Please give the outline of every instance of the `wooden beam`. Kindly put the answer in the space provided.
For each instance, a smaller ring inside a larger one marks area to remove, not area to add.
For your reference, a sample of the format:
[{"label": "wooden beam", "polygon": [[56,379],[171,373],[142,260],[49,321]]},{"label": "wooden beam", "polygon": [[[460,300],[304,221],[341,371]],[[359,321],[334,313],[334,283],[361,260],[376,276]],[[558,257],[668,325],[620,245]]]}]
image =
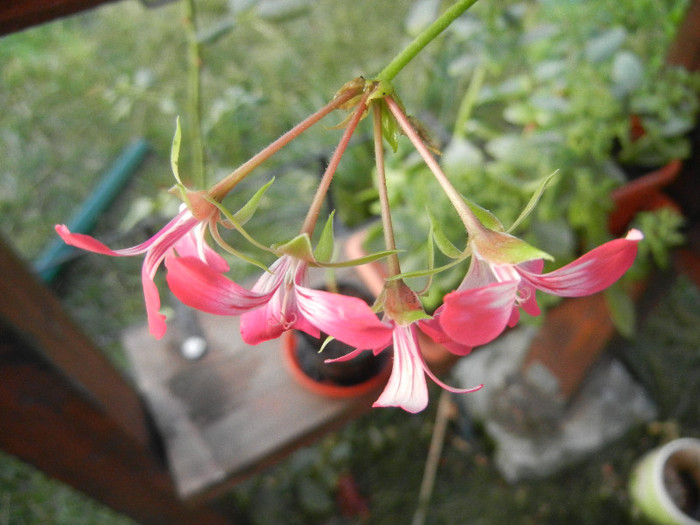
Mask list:
[{"label": "wooden beam", "polygon": [[700,70],[700,0],[692,0],[687,11],[683,22],[679,28],[675,38],[669,49],[666,60],[669,64],[682,66],[691,71],[695,71]]},{"label": "wooden beam", "polygon": [[125,435],[146,446],[151,442],[151,433],[147,425],[147,419],[141,399],[132,387],[76,325],[63,309],[56,296],[37,279],[4,241],[0,240],[0,322],[10,327],[57,368],[61,369],[63,374],[84,390]]},{"label": "wooden beam", "polygon": [[0,36],[24,29],[62,17],[74,14],[79,12],[114,0],[1,0],[0,5]]},{"label": "wooden beam", "polygon": [[33,342],[5,323],[0,323],[0,420],[2,424],[0,435],[0,447],[37,467],[43,471],[144,524],[198,525],[202,524],[223,525],[230,522],[209,508],[191,508],[178,499],[167,471],[151,451],[136,441],[102,410],[84,390],[70,380],[33,346]]}]

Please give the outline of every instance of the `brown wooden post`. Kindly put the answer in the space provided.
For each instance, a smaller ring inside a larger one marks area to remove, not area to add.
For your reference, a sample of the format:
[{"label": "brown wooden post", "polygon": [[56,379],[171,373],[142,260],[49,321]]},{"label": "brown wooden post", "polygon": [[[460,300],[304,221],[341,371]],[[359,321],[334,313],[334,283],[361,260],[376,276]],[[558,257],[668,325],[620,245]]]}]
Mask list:
[{"label": "brown wooden post", "polygon": [[700,70],[700,0],[692,0],[687,11],[683,22],[680,26],[673,42],[671,45],[666,58],[667,63],[674,65],[680,65],[691,71],[695,71]]},{"label": "brown wooden post", "polygon": [[193,524],[218,524],[231,523],[210,509],[192,509],[179,499],[164,464],[150,446],[151,438],[146,415],[139,398],[129,385],[80,331],[61,308],[55,297],[33,276],[0,239],[0,447],[87,494],[142,523]]}]

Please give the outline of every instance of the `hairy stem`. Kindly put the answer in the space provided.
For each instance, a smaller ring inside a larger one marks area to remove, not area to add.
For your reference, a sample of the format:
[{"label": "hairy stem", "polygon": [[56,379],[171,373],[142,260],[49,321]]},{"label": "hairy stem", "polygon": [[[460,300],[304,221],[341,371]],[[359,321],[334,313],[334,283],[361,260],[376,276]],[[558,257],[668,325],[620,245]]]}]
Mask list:
[{"label": "hairy stem", "polygon": [[220,202],[238,183],[244,179],[255,169],[321,119],[360,93],[361,87],[355,91],[347,91],[335,98],[325,106],[295,126],[244,163],[212,187],[209,191],[209,195],[214,199]]},{"label": "hairy stem", "polygon": [[[385,245],[388,251],[396,251],[396,245],[389,205],[384,162],[384,153],[381,118],[382,107],[380,103],[374,102],[373,107],[374,141],[376,166],[377,170],[377,181]],[[392,253],[387,259],[389,274],[391,276],[400,274],[400,265],[397,253]]]},{"label": "hairy stem", "polygon": [[364,93],[362,98],[354,111],[353,115],[345,130],[345,131],[328,164],[309,209],[300,233],[306,233],[311,236],[315,228],[315,226],[333,177],[352,135],[360,121],[367,108],[367,100],[371,93],[369,90]]},{"label": "hairy stem", "polygon": [[384,100],[395,118],[406,135],[411,141],[423,159],[431,170],[457,212],[470,236],[483,230],[484,227],[446,176],[433,156],[423,141],[399,106],[391,97],[387,96]]}]

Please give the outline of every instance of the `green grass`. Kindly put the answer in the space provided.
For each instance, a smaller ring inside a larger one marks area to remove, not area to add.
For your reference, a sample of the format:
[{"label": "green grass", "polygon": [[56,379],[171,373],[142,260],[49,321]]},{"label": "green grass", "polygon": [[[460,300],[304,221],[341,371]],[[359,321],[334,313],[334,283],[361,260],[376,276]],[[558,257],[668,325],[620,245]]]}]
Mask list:
[{"label": "green grass", "polygon": [[[121,150],[135,137],[146,137],[153,152],[99,222],[94,234],[116,248],[141,242],[163,223],[176,201],[161,198],[173,182],[169,165],[169,150],[176,115],[184,108],[186,79],[180,2],[149,10],[134,0],[126,0],[7,37],[0,41],[2,127],[0,131],[0,231],[28,261],[34,258],[54,235],[53,225],[67,220]],[[224,0],[201,2],[201,21],[204,30],[232,20],[232,29],[205,46],[203,75],[204,121],[208,175],[214,181],[329,99],[347,79],[380,70],[406,40],[402,26],[412,1],[320,0],[312,3],[311,11],[280,21],[239,14],[233,20]],[[434,415],[435,402],[427,412],[413,417],[395,409],[374,412],[239,488],[230,497],[249,511],[255,523],[308,523],[325,520],[334,509],[310,509],[301,487],[327,494],[335,475],[352,469],[372,507],[372,523],[407,523],[414,509]],[[660,437],[642,428],[624,441],[611,445],[591,461],[547,481],[510,486],[503,482],[491,462],[487,439],[468,445],[452,427],[430,511],[430,523],[576,523],[628,522],[625,480],[632,461]],[[696,289],[684,282],[645,325],[633,358],[662,408],[662,419],[674,422],[683,433],[698,436],[697,392],[682,385],[692,385],[698,357],[700,299]],[[119,345],[123,328],[143,321],[144,310],[139,275],[141,260],[84,255],[74,260],[53,286],[72,315],[116,364],[129,373]],[[0,455],[0,524],[119,524],[127,521],[11,457]],[[328,154],[341,132],[320,127],[294,144],[269,166],[277,169],[277,179],[250,228],[266,242],[295,233],[318,176],[319,156]],[[421,57],[396,79],[396,85],[410,110],[417,111],[425,104],[449,126],[459,95],[453,84],[439,77],[440,66]],[[365,144],[355,147],[341,167],[341,198],[351,198],[368,184],[372,155]],[[130,229],[123,224],[141,197],[152,202],[155,217]],[[270,174],[263,170],[261,178],[245,183],[229,203],[243,202]],[[183,175],[188,178],[187,143],[183,144]],[[245,268],[235,267],[238,279],[250,275]],[[280,169],[287,162],[298,163],[294,169]],[[362,209],[349,219],[363,219]],[[668,379],[682,373],[683,382]]]}]

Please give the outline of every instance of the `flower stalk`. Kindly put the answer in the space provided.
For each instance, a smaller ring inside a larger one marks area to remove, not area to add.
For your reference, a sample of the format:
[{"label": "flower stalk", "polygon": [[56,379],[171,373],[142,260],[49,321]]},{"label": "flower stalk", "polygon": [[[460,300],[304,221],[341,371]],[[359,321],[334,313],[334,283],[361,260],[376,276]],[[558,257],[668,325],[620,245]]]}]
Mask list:
[{"label": "flower stalk", "polygon": [[469,235],[473,235],[484,230],[484,227],[442,170],[438,163],[413,126],[407,117],[392,97],[387,96],[384,100],[401,128],[412,143],[430,169],[457,212],[465,227]]},{"label": "flower stalk", "polygon": [[185,8],[185,15],[184,24],[187,36],[188,70],[188,80],[189,88],[188,97],[190,128],[190,145],[192,157],[192,169],[194,187],[201,188],[205,186],[204,151],[201,129],[202,104],[201,99],[201,50],[197,35],[197,14],[195,0],[186,0],[184,4]]},{"label": "flower stalk", "polygon": [[342,157],[354,132],[367,109],[367,100],[371,94],[371,90],[367,90],[363,95],[354,112],[337,147],[332,156],[326,169],[307,213],[305,220],[301,229],[302,234],[312,235],[327,193],[335,173]]},{"label": "flower stalk", "polygon": [[247,177],[250,173],[312,126],[359,94],[362,88],[358,88],[354,90],[346,90],[320,109],[296,125],[265,148],[245,162],[211,188],[208,193],[215,200],[221,202],[226,195],[240,182]]},{"label": "flower stalk", "polygon": [[400,265],[398,256],[396,253],[396,246],[395,239],[391,217],[384,162],[384,153],[382,131],[382,105],[374,102],[373,107],[374,139],[377,181],[385,246],[388,251],[395,252],[388,256],[387,263],[390,277],[400,274]]}]

